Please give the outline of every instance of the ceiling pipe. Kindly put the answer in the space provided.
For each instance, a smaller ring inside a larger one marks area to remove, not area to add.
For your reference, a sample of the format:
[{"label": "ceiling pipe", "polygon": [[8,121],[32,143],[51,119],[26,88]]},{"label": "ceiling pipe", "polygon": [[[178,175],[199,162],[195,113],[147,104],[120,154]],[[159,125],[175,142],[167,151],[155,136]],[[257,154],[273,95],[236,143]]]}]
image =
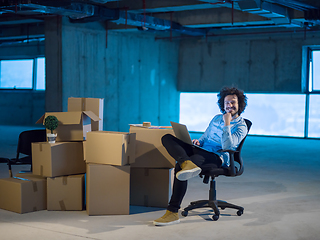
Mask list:
[{"label": "ceiling pipe", "polygon": [[320,25],[320,9],[315,9],[313,10],[305,11],[304,14],[304,18],[309,22],[306,24],[310,24],[313,23],[319,25]]},{"label": "ceiling pipe", "polygon": [[163,31],[168,31],[171,29],[176,32],[183,34],[194,36],[205,36],[207,31],[208,30],[202,29],[191,28],[185,27],[183,26],[178,23],[174,22],[172,22],[169,20],[161,19],[146,15],[146,16],[140,14],[136,14],[128,12],[122,10],[120,11],[119,12],[119,19],[115,20],[110,20],[113,22],[119,24],[123,24],[127,23],[127,24],[132,26],[141,27],[141,23],[143,23],[144,27],[148,29]]},{"label": "ceiling pipe", "polygon": [[[206,38],[211,37],[219,37],[238,36],[252,35],[256,35],[263,34],[261,35],[268,34],[294,34],[303,33],[305,38],[305,34],[308,32],[316,32],[320,33],[320,30],[309,29],[303,28],[305,29],[291,30],[272,31],[260,32],[247,32],[235,33],[217,34],[208,34],[207,33]],[[176,39],[191,38],[195,38],[195,36],[173,36],[175,37],[171,37],[171,39]],[[170,39],[170,37],[155,37],[156,40],[165,39]]]},{"label": "ceiling pipe", "polygon": [[116,9],[110,9],[103,7],[96,6],[92,5],[93,6],[93,10],[91,15],[87,16],[83,16],[79,17],[68,16],[71,23],[85,23],[89,22],[102,21],[119,19],[119,11]]},{"label": "ceiling pipe", "polygon": [[[1,6],[0,9],[0,13],[10,13],[26,15],[35,14],[51,14],[56,15],[67,16],[73,18],[79,18],[92,16],[96,10],[94,5],[85,4],[73,3],[66,5],[55,6],[47,5],[41,5],[36,2],[38,1],[30,0],[27,2],[29,3],[22,3],[15,5]],[[45,3],[47,2],[42,2]]]},{"label": "ceiling pipe", "polygon": [[283,6],[291,8],[296,10],[303,11],[307,11],[312,9],[316,9],[318,8],[311,5],[304,3],[300,1],[290,0],[270,0],[273,2]]},{"label": "ceiling pipe", "polygon": [[[23,14],[39,14],[37,13],[65,16],[69,17],[71,23],[83,23],[97,21],[111,21],[120,24],[125,24],[138,27],[141,27],[141,23],[143,23],[144,27],[150,29],[164,31],[171,29],[177,33],[195,36],[206,36],[206,29],[198,29],[185,27],[176,22],[174,22],[145,15],[131,13],[126,10],[115,9],[111,9],[101,6],[79,2],[73,2],[53,1],[41,1],[41,4],[47,4],[45,5],[40,5],[38,0],[28,0],[27,3],[19,3],[16,8],[14,5],[2,6],[0,8],[0,13],[12,13]],[[56,5],[60,3],[60,6]]]},{"label": "ceiling pipe", "polygon": [[276,25],[286,25],[288,28],[291,24],[293,25],[290,27],[296,27],[296,24],[291,23],[291,21],[290,12],[288,8],[275,4],[260,0],[246,0],[242,1],[239,1],[238,4],[241,10],[249,13],[254,14],[271,19]]}]

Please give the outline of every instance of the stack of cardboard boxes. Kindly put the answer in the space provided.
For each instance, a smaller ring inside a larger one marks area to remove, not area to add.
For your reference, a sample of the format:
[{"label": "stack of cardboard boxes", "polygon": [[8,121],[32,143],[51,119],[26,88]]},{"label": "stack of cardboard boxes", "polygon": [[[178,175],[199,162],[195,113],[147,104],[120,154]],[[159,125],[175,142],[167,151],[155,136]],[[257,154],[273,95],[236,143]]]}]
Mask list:
[{"label": "stack of cardboard boxes", "polygon": [[[91,121],[98,122],[103,120],[103,99],[96,99],[68,98],[68,112],[54,112],[46,113],[39,119],[38,123],[43,123],[46,116],[53,115],[57,117],[59,121],[59,125],[55,131],[57,134],[57,142],[53,144],[49,144],[48,142],[32,143],[32,173],[18,173],[15,178],[0,179],[0,190],[1,194],[0,201],[0,208],[20,213],[28,212],[47,209],[50,210],[82,210],[84,205],[84,175],[86,171],[86,165],[84,161],[83,141],[85,140],[87,132],[91,132]],[[91,105],[82,102],[89,102],[99,106],[102,105],[96,113],[96,114],[87,109],[74,109],[74,100],[79,102],[81,108]]]},{"label": "stack of cardboard boxes", "polygon": [[45,113],[38,122],[42,124],[46,116],[54,115],[59,119],[59,124],[56,130],[57,136],[56,143],[51,144],[47,142],[32,143],[32,173],[18,173],[15,178],[0,179],[0,208],[20,213],[42,210],[82,210],[86,206],[87,215],[129,214],[130,205],[157,207],[166,207],[171,193],[173,178],[173,168],[176,162],[166,151],[161,142],[161,137],[168,133],[173,134],[172,128],[163,127],[145,127],[141,125],[130,125],[130,132],[115,132],[103,131],[103,99],[91,98],[68,98],[68,112]]},{"label": "stack of cardboard boxes", "polygon": [[100,131],[87,133],[87,139],[85,143],[85,160],[87,164],[87,195],[86,210],[89,215],[122,214],[129,214],[130,200],[130,165],[135,161],[135,134],[131,133]]},{"label": "stack of cardboard boxes", "polygon": [[57,136],[57,142],[53,144],[45,143],[32,143],[32,156],[33,174],[42,176],[47,178],[47,210],[82,210],[85,203],[84,197],[86,165],[84,161],[84,146],[83,142],[86,140],[88,132],[102,130],[103,112],[103,99],[93,98],[68,98],[68,112],[50,112],[45,114],[38,122],[43,122],[47,115],[53,115],[58,118],[59,124],[56,130]]},{"label": "stack of cardboard boxes", "polygon": [[170,134],[174,135],[172,128],[154,126],[146,127],[137,123],[136,125],[130,125],[130,133],[136,133],[136,160],[131,166],[131,173],[130,180],[131,186],[130,197],[131,205],[135,205],[151,207],[167,207],[169,199],[171,195],[174,176],[174,172],[175,160],[168,154],[161,141],[162,136],[166,134]]}]

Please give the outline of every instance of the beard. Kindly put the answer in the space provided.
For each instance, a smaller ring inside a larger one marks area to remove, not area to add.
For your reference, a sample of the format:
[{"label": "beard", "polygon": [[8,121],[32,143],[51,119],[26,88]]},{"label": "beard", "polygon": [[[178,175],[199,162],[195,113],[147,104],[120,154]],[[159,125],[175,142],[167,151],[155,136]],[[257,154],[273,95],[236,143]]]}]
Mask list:
[{"label": "beard", "polygon": [[229,108],[228,108],[224,111],[227,113],[231,113],[232,118],[233,117],[237,115],[238,115],[238,111],[235,112],[236,109],[233,107]]}]

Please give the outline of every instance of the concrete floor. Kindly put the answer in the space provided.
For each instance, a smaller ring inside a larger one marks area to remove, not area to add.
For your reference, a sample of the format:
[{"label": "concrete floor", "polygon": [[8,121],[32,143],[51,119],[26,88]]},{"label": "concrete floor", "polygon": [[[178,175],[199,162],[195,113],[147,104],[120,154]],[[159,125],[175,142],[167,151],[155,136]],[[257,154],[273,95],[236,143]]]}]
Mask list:
[{"label": "concrete floor", "polygon": [[[217,177],[218,198],[243,206],[245,210],[243,215],[239,217],[234,210],[224,210],[217,223],[211,220],[212,212],[206,209],[190,211],[188,217],[181,217],[181,223],[176,225],[161,227],[154,227],[151,221],[163,215],[165,209],[130,206],[130,215],[104,216],[88,216],[85,211],[43,211],[21,214],[0,210],[0,239],[44,239],[48,240],[55,239],[161,239],[230,239],[235,240],[239,239],[253,240],[264,239],[316,240],[320,239],[320,159],[318,153],[320,145],[320,140],[248,136],[244,145],[242,154],[245,164],[245,171],[242,176],[235,178]],[[0,140],[1,156],[14,156],[18,134],[26,127],[0,127],[2,134]],[[182,204],[184,208],[190,201],[207,198],[209,186],[202,183],[200,177],[190,180],[187,194]],[[0,167],[0,178],[8,177],[7,165],[2,163]],[[14,167],[14,174],[19,171],[22,167]]]}]

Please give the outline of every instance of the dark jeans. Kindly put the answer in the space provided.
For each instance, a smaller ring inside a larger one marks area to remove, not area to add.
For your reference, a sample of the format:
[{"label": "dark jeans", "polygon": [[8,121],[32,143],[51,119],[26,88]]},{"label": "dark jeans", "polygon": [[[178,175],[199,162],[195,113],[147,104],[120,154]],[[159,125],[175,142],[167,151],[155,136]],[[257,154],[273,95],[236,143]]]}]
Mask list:
[{"label": "dark jeans", "polygon": [[[214,153],[203,150],[192,145],[188,144],[169,134],[167,134],[162,137],[162,143],[168,152],[176,161],[175,170],[174,174],[181,170],[180,164],[187,160],[191,160],[195,164],[201,168],[201,166],[208,163],[212,164],[216,164],[216,168],[221,167],[222,162],[219,156]],[[173,192],[167,208],[169,211],[176,212],[180,209],[180,206],[187,189],[187,181],[181,181],[174,177]]]}]

